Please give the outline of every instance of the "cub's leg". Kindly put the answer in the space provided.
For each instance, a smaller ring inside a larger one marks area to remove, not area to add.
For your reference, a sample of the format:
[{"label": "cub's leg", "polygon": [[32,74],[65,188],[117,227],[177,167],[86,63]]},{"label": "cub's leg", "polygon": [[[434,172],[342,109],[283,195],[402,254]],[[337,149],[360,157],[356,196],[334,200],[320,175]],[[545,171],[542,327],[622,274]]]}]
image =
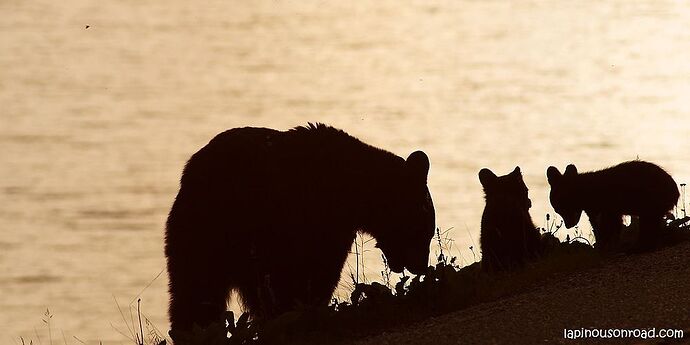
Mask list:
[{"label": "cub's leg", "polygon": [[622,214],[601,212],[586,211],[586,213],[590,219],[590,220],[596,240],[595,247],[600,250],[606,252],[614,251],[616,246],[618,245],[620,234],[623,225]]},{"label": "cub's leg", "polygon": [[528,214],[523,221],[522,228],[523,252],[524,257],[529,260],[535,259],[540,257],[542,253],[540,251],[540,235],[539,230],[537,230]]}]

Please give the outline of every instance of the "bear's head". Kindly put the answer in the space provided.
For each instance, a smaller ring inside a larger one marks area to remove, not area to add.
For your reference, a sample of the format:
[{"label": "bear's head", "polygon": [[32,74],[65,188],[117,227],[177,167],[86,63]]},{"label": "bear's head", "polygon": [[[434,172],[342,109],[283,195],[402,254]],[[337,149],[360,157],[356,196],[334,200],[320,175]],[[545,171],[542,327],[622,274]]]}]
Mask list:
[{"label": "bear's head", "polygon": [[376,246],[383,251],[391,271],[400,273],[406,268],[414,274],[422,274],[426,272],[428,266],[429,246],[435,230],[435,209],[427,185],[427,176],[430,164],[427,155],[421,151],[416,151],[409,156],[395,173],[389,176],[377,189],[381,190],[384,197],[375,206],[376,216],[369,219],[369,223],[365,225],[375,237],[377,242]]},{"label": "bear's head", "polygon": [[487,168],[481,169],[478,175],[486,196],[487,202],[495,201],[499,201],[503,204],[508,204],[517,208],[527,210],[531,207],[531,201],[528,196],[528,189],[524,181],[519,167],[517,167],[509,174],[499,177]]},{"label": "bear's head", "polygon": [[572,181],[578,174],[576,167],[572,164],[569,164],[562,175],[557,168],[552,166],[547,169],[547,175],[548,181],[551,187],[550,196],[550,202],[555,211],[562,217],[567,228],[571,228],[578,224],[583,210],[582,206],[578,204],[573,196],[577,193],[576,186]]}]

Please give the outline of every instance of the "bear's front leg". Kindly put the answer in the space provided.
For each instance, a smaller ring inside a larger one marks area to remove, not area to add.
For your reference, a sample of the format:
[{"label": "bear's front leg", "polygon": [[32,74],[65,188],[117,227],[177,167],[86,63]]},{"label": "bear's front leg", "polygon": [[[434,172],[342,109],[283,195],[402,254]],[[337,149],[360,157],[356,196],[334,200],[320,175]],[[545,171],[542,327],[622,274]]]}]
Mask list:
[{"label": "bear's front leg", "polygon": [[663,216],[645,215],[640,215],[639,218],[640,223],[639,226],[639,233],[637,243],[634,250],[640,252],[648,251],[654,248],[658,242],[658,238],[663,228]]},{"label": "bear's front leg", "polygon": [[603,252],[614,252],[618,244],[621,230],[623,225],[622,214],[589,210],[586,211],[586,213],[590,220],[596,240],[595,248]]},{"label": "bear's front leg", "polygon": [[195,324],[204,328],[215,322],[219,322],[227,306],[227,300],[229,291],[228,280],[224,270],[220,268],[221,261],[203,253],[190,254],[169,257],[170,301],[170,318],[172,330],[188,331],[192,329]]}]

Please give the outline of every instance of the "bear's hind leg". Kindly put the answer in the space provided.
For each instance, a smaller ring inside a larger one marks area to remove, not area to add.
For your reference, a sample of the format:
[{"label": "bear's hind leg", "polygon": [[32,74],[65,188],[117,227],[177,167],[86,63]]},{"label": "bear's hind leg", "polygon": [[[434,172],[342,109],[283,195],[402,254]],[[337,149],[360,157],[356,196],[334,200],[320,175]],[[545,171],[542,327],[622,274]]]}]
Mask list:
[{"label": "bear's hind leg", "polygon": [[269,274],[262,275],[259,273],[252,277],[247,277],[238,285],[237,290],[244,310],[250,314],[253,319],[269,318],[277,315],[275,303],[276,297]]}]

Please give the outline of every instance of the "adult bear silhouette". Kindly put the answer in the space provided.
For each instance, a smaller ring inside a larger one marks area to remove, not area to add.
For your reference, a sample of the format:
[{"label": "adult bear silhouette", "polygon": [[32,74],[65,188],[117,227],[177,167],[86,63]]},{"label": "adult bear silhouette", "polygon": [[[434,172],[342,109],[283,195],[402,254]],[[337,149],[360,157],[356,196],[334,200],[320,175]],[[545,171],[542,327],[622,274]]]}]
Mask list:
[{"label": "adult bear silhouette", "polygon": [[577,225],[584,210],[590,220],[596,240],[595,248],[605,251],[611,251],[616,249],[622,227],[622,215],[640,216],[640,232],[637,246],[638,250],[649,249],[654,243],[654,231],[662,226],[662,219],[677,203],[679,196],[678,187],[672,177],[660,167],[652,163],[636,160],[622,163],[599,171],[579,173],[573,164],[568,165],[562,175],[557,168],[552,166],[547,169],[547,178],[551,186],[550,201],[555,211],[562,217],[567,228]]},{"label": "adult bear silhouette", "polygon": [[285,131],[262,128],[234,128],[219,134],[190,158],[183,171],[179,191],[168,217],[165,239],[170,299],[169,315],[172,330],[188,330],[195,324],[204,327],[219,320],[226,309],[230,291],[235,290],[252,317],[271,317],[300,306],[327,304],[339,280],[341,271],[357,231],[361,230],[373,236],[386,257],[391,271],[402,272],[405,268],[416,274],[423,274],[427,268],[430,242],[435,229],[434,207],[427,187],[428,157],[421,151],[412,152],[406,160],[391,153],[368,145],[340,130],[323,124],[311,124]]},{"label": "adult bear silhouette", "polygon": [[491,272],[511,270],[522,266],[528,261],[537,257],[540,251],[540,235],[530,216],[531,201],[528,196],[528,190],[518,166],[509,174],[499,177],[487,168],[482,169],[478,174],[485,193],[486,205],[482,216],[480,241],[482,253],[481,267],[483,271]]}]

